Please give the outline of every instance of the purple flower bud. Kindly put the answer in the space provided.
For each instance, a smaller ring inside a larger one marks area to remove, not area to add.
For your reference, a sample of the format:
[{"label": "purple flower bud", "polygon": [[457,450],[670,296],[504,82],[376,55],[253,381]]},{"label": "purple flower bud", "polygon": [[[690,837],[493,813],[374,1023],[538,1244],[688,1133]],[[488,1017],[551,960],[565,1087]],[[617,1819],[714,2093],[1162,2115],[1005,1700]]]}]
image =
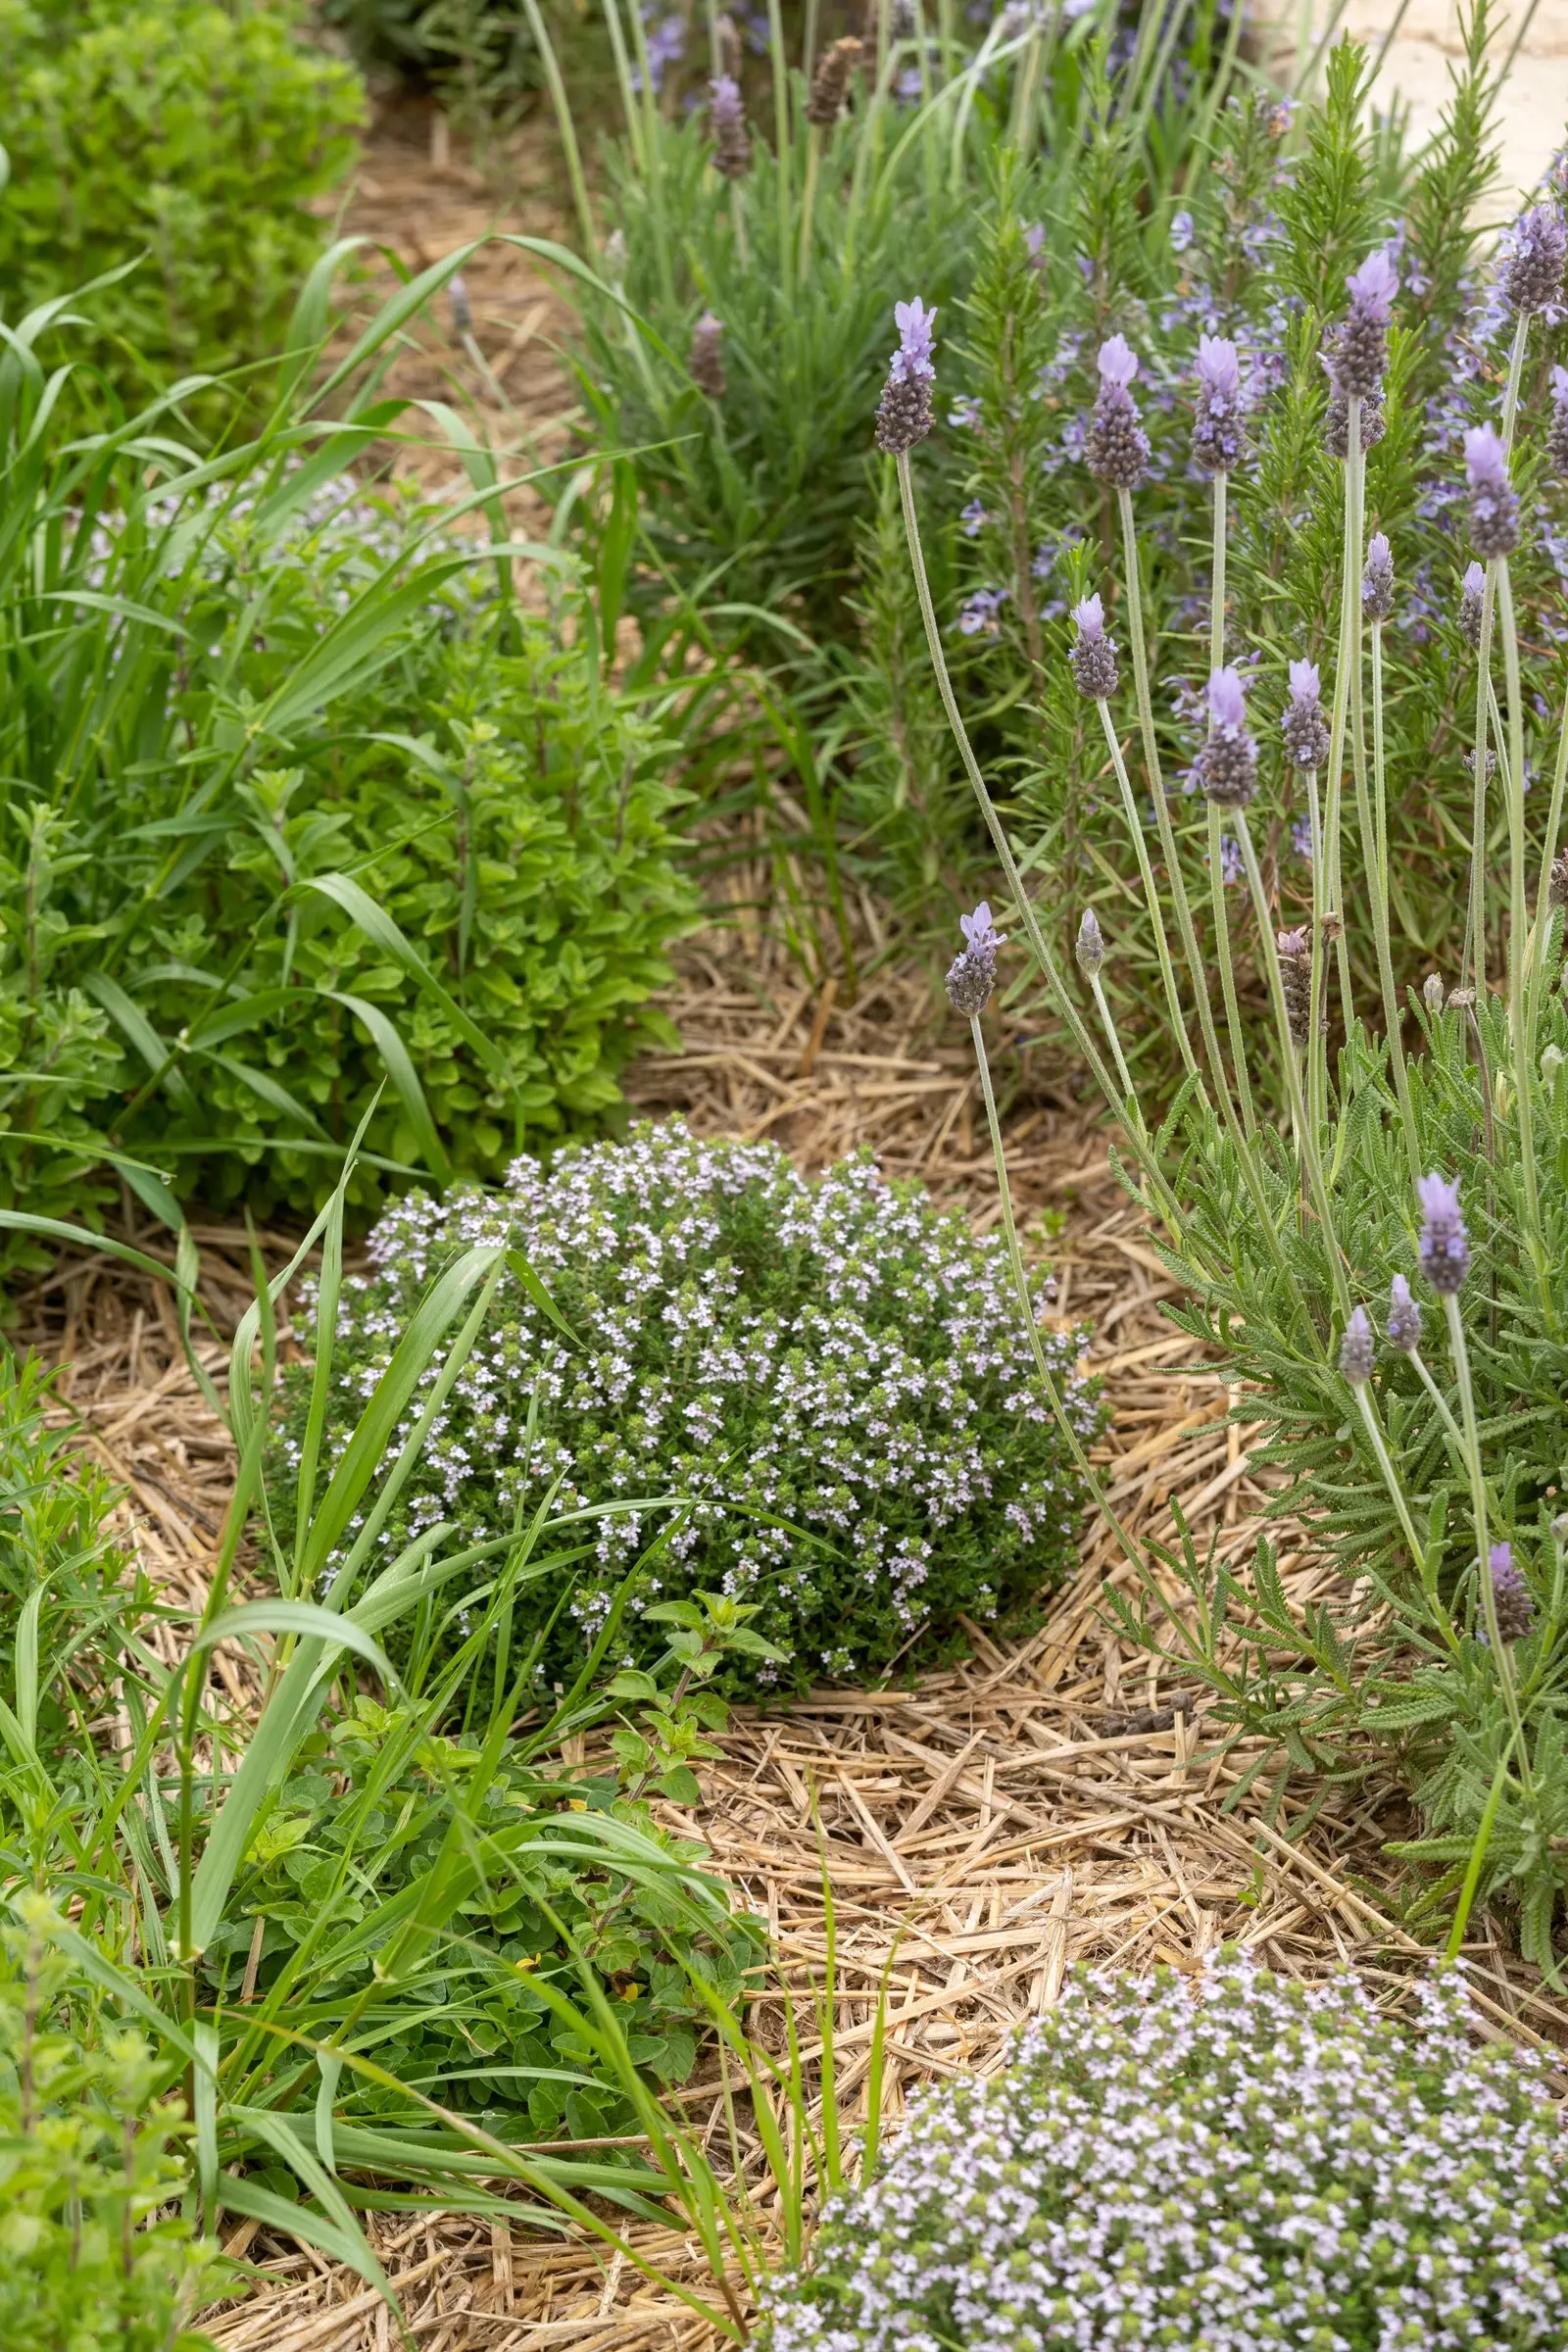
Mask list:
[{"label": "purple flower bud", "polygon": [[1339,1362],[1342,1375],[1351,1386],[1362,1386],[1370,1379],[1375,1363],[1375,1337],[1363,1306],[1357,1305],[1352,1311],[1342,1338]]},{"label": "purple flower bud", "polygon": [[1387,1322],[1387,1336],[1391,1345],[1404,1352],[1412,1352],[1418,1348],[1421,1336],[1421,1309],[1410,1290],[1407,1279],[1401,1274],[1396,1274],[1392,1280],[1390,1304]]},{"label": "purple flower bud", "polygon": [[[1525,1638],[1532,1629],[1535,1615],[1533,1599],[1521,1571],[1514,1563],[1510,1544],[1504,1541],[1490,1547],[1488,1565],[1499,1637],[1506,1643]],[[1482,1631],[1480,1638],[1485,1642],[1488,1636]]]},{"label": "purple flower bud", "polygon": [[[1288,1028],[1294,1044],[1302,1048],[1309,1042],[1311,1031],[1311,983],[1312,961],[1309,934],[1305,928],[1298,927],[1277,932],[1276,945]],[[1320,1015],[1320,1025],[1326,1028],[1326,1016]]]},{"label": "purple flower bud", "polygon": [[1386,622],[1393,613],[1396,584],[1391,546],[1386,534],[1379,532],[1369,543],[1361,587],[1362,608],[1367,618],[1376,623]]},{"label": "purple flower bud", "polygon": [[752,142],[746,126],[744,100],[738,82],[728,74],[720,74],[710,82],[710,122],[713,137],[713,162],[715,170],[726,178],[737,181],[750,170],[753,153]]},{"label": "purple flower bud", "polygon": [[1331,749],[1330,733],[1320,707],[1321,678],[1316,663],[1303,660],[1292,662],[1289,666],[1291,701],[1281,723],[1282,738],[1292,763],[1302,770],[1322,768]]},{"label": "purple flower bud", "polygon": [[1072,615],[1078,633],[1069,659],[1078,690],[1091,700],[1103,701],[1115,692],[1119,679],[1114,643],[1104,631],[1102,604],[1098,593],[1075,606]]},{"label": "purple flower bud", "polygon": [[1511,555],[1519,541],[1519,501],[1509,479],[1507,459],[1500,439],[1491,425],[1467,429],[1463,440],[1471,494],[1470,538],[1478,556],[1488,562]]},{"label": "purple flower bud", "polygon": [[1346,281],[1353,313],[1381,324],[1387,324],[1392,315],[1393,304],[1399,288],[1399,279],[1385,250],[1380,248],[1374,251]]},{"label": "purple flower bud", "polygon": [[1236,347],[1230,339],[1209,337],[1200,335],[1197,364],[1200,391],[1196,407],[1191,448],[1195,463],[1209,473],[1228,472],[1238,465],[1243,453],[1241,372]]},{"label": "purple flower bud", "polygon": [[1442,1295],[1455,1295],[1462,1286],[1471,1258],[1465,1227],[1459,1209],[1458,1185],[1433,1173],[1418,1180],[1417,1190],[1424,1219],[1418,1246],[1420,1269],[1432,1288]]},{"label": "purple flower bud", "polygon": [[1098,356],[1098,367],[1102,385],[1115,386],[1125,391],[1140,370],[1138,358],[1124,337],[1118,333],[1102,343]]},{"label": "purple flower bud", "polygon": [[935,373],[932,353],[932,332],[936,312],[916,297],[912,302],[895,304],[895,318],[900,334],[900,346],[891,359],[889,376],[884,385],[876,422],[876,445],[887,454],[904,456],[932,431],[931,386]]},{"label": "purple flower bud", "polygon": [[1551,370],[1550,387],[1553,408],[1545,438],[1546,453],[1554,471],[1560,475],[1568,474],[1568,368],[1555,365]]},{"label": "purple flower bud", "polygon": [[1256,746],[1246,726],[1245,698],[1239,673],[1229,666],[1211,673],[1206,696],[1213,724],[1196,761],[1198,779],[1208,801],[1219,808],[1245,808],[1257,794]]},{"label": "purple flower bud", "polygon": [[1004,942],[995,931],[988,903],[981,902],[972,914],[961,915],[958,921],[966,944],[946,974],[946,991],[955,1008],[967,1017],[974,1017],[985,1008],[995,988],[997,952]]},{"label": "purple flower bud", "polygon": [[716,401],[723,398],[728,385],[722,358],[723,323],[709,310],[701,316],[694,327],[688,366],[693,382],[710,398]]},{"label": "purple flower bud", "polygon": [[1092,908],[1085,908],[1082,916],[1075,949],[1076,959],[1080,968],[1091,979],[1098,974],[1105,961],[1105,948],[1102,933]]},{"label": "purple flower bud", "polygon": [[1461,582],[1461,593],[1457,618],[1460,631],[1472,648],[1479,649],[1482,628],[1485,574],[1482,565],[1473,561],[1467,567]]},{"label": "purple flower bud", "polygon": [[1568,231],[1554,207],[1543,204],[1530,209],[1515,225],[1500,272],[1500,290],[1505,304],[1516,313],[1528,315],[1544,310],[1561,300],[1565,263],[1568,259]]}]

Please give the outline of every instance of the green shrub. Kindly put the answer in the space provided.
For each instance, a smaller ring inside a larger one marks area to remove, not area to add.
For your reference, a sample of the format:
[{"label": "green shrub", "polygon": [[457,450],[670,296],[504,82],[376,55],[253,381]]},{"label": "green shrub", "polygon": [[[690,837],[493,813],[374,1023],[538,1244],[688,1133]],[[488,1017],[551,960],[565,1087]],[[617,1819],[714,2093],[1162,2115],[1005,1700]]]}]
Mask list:
[{"label": "green shrub", "polygon": [[[513,1167],[504,1194],[413,1195],[387,1211],[370,1240],[373,1272],[344,1285],[332,1358],[334,1455],[434,1273],[462,1245],[513,1236],[545,1283],[568,1341],[515,1277],[503,1280],[493,1320],[386,1524],[389,1543],[450,1520],[475,1541],[548,1509],[620,1505],[577,1573],[548,1654],[572,1671],[643,1545],[662,1527],[656,1567],[631,1597],[623,1629],[632,1658],[649,1655],[648,1607],[710,1587],[758,1606],[756,1631],[785,1653],[782,1662],[736,1662],[731,1683],[803,1688],[818,1676],[872,1675],[954,1635],[958,1615],[1014,1621],[1059,1581],[1073,1558],[1078,1487],[1036,1383],[1000,1239],[973,1240],[958,1217],[933,1213],[918,1187],[888,1187],[865,1159],[808,1184],[774,1146],[697,1141],[679,1123]],[[542,1586],[516,1601],[518,1626],[552,1625],[563,1591]],[[293,1406],[284,1458],[297,1459],[310,1385],[302,1370],[285,1376]],[[1100,1426],[1094,1386],[1069,1378],[1070,1407],[1087,1437]],[[1083,1335],[1068,1331],[1047,1342],[1053,1363],[1070,1374]]]},{"label": "green shrub", "polygon": [[216,0],[4,0],[0,8],[0,143],[10,160],[10,180],[0,197],[0,274],[11,318],[61,290],[135,262],[139,265],[93,300],[94,361],[132,395],[194,370],[218,370],[271,356],[322,233],[307,203],[334,186],[349,169],[366,105],[356,74],[305,44],[294,4],[219,6]]},{"label": "green shrub", "polygon": [[142,2035],[85,2020],[80,2007],[85,1985],[53,1944],[62,1922],[43,1895],[24,1891],[16,1901],[22,1924],[0,1927],[0,2344],[88,2352],[192,2352],[210,2342],[183,2325],[196,2303],[212,2299],[215,2247],[194,2237],[188,2224],[167,2210],[188,2186],[185,2143],[191,2132],[180,2099],[157,2096],[158,2069]]},{"label": "green shrub", "polygon": [[1354,1977],[1307,1986],[1219,1954],[1196,1986],[1177,1976],[1076,1980],[1058,2006],[1025,2028],[1002,2070],[919,2095],[877,2178],[827,2207],[807,2271],[777,2281],[760,2341],[777,2352],[997,2352],[1000,2346],[1100,2352],[1135,2345],[1448,2352],[1476,2342],[1548,2352],[1568,2328],[1568,2144],[1547,2093],[1544,2061],[1472,2038],[1469,2006],[1458,1972],[1417,1985],[1411,2025],[1384,2018]]},{"label": "green shrub", "polygon": [[[0,461],[9,525],[0,536],[0,756],[9,777],[0,836],[0,1205],[93,1217],[113,1194],[106,1163],[172,1220],[171,1193],[301,1206],[322,1197],[378,1086],[387,1089],[355,1175],[365,1199],[388,1168],[494,1174],[525,1137],[592,1126],[615,1106],[617,1073],[642,1042],[671,1034],[647,1000],[669,976],[662,952],[695,908],[669,834],[715,682],[693,664],[666,687],[655,656],[612,685],[597,656],[604,612],[564,557],[546,613],[519,611],[508,552],[497,561],[411,494],[357,488],[342,470],[398,405],[337,385],[341,424],[325,428],[307,373],[271,427],[204,473],[154,414],[127,450],[123,433],[74,436],[47,400],[36,345],[54,330],[34,313],[0,368]],[[327,289],[319,272],[301,307],[300,333],[322,332]],[[367,336],[368,368],[408,303],[400,297]],[[674,715],[693,713],[694,748],[679,742]]]}]

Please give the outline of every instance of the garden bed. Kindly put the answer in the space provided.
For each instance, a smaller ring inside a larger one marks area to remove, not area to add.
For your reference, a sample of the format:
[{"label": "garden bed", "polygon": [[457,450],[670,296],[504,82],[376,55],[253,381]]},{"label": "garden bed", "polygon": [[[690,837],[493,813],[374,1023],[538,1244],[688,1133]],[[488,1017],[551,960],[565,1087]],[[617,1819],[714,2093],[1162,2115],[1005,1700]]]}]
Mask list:
[{"label": "garden bed", "polygon": [[[1267,1776],[1235,1800],[1250,1751],[1215,1760],[1191,1690],[1151,1677],[1148,1658],[1106,1629],[1099,1595],[1128,1573],[1107,1534],[1091,1529],[1077,1574],[1028,1639],[1001,1643],[976,1627],[968,1659],[879,1691],[821,1690],[784,1708],[737,1711],[696,1815],[668,1815],[706,1839],[714,1865],[767,1921],[782,1977],[803,1993],[821,1983],[826,1953],[823,1862],[835,1916],[841,2110],[863,2116],[873,2004],[889,1971],[884,2115],[895,2120],[915,2085],[997,2064],[1012,2026],[1055,1999],[1069,1964],[1192,1967],[1226,1939],[1301,1978],[1350,1963],[1394,2003],[1428,1949],[1394,1925],[1382,1840],[1409,1833],[1409,1812],[1395,1788],[1331,1798],[1299,1838],[1294,1799],[1267,1817]],[[740,925],[688,947],[672,1010],[687,1050],[640,1063],[629,1086],[637,1104],[714,1134],[774,1135],[809,1169],[868,1142],[891,1174],[916,1174],[983,1225],[995,1218],[995,1179],[955,1031],[919,969],[889,963],[850,1008],[803,983],[777,944]],[[1054,1252],[1063,1308],[1095,1325],[1090,1359],[1114,1406],[1113,1436],[1099,1453],[1125,1523],[1140,1540],[1170,1541],[1174,1498],[1197,1537],[1239,1565],[1251,1555],[1266,1496],[1224,1391],[1160,1314],[1168,1284],[1108,1163],[1103,1133],[1023,1053],[1014,1063],[1007,1164],[1020,1204],[1061,1217]],[[125,1525],[150,1573],[198,1604],[228,1492],[230,1443],[184,1368],[166,1292],[98,1257],[64,1264],[27,1300],[19,1336],[66,1366],[61,1386],[94,1454],[126,1491]],[[514,2341],[582,2347],[706,2344],[704,2325],[596,2247],[462,2217],[370,2215],[367,2221],[421,2347],[453,2352]],[[356,2275],[246,2222],[227,2240],[277,2282],[215,2324],[228,2352],[378,2352],[393,2340],[384,2309]],[[1483,1921],[1467,1946],[1479,2010],[1492,2032],[1525,2042],[1568,2042],[1568,2019]],[[222,1325],[249,1298],[242,1231],[198,1225],[206,1298]],[[1285,1584],[1298,1607],[1333,1590],[1303,1529],[1277,1523]],[[720,2084],[703,2070],[681,2098],[710,2133],[724,2130]],[[638,2226],[632,2238],[666,2270],[681,2270],[681,2239]],[[769,1993],[752,2024],[782,2031],[781,2001]]]}]

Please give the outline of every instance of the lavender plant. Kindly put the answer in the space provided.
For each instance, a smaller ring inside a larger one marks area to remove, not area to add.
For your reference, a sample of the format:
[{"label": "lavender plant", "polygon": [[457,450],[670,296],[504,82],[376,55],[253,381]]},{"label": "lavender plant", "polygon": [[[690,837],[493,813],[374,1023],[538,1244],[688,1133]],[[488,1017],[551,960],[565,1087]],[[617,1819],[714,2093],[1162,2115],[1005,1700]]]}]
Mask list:
[{"label": "lavender plant", "polygon": [[1453,2352],[1477,2342],[1546,2351],[1568,2328],[1568,2148],[1538,2059],[1475,2040],[1459,1970],[1418,1983],[1408,2023],[1384,2017],[1352,1976],[1311,1987],[1220,1953],[1195,1985],[1165,1970],[1152,1979],[1077,1977],[1056,2007],[1025,2027],[1002,2070],[915,2095],[902,2135],[869,2182],[827,2203],[808,2267],[774,2282],[760,2338],[766,2352],[994,2352],[992,2348],[1201,2344],[1218,2352],[1331,2343],[1347,2352]]},{"label": "lavender plant", "polygon": [[[1332,519],[1342,560],[1319,633],[1335,640],[1329,712],[1316,661],[1292,658],[1289,700],[1266,732],[1288,780],[1304,779],[1311,848],[1309,908],[1288,914],[1282,866],[1252,832],[1264,785],[1258,674],[1227,660],[1225,467],[1211,467],[1215,547],[1206,644],[1210,666],[1192,776],[1207,814],[1211,920],[1206,941],[1197,925],[1198,844],[1166,806],[1141,588],[1136,499],[1148,465],[1127,339],[1107,337],[1085,455],[1116,494],[1135,717],[1163,872],[1156,876],[1112,716],[1121,678],[1099,603],[1080,604],[1070,678],[1100,711],[1152,928],[1168,942],[1160,976],[1188,1076],[1162,1129],[1138,1096],[1104,977],[1117,950],[1110,923],[1079,924],[1095,1026],[1081,1013],[964,725],[924,566],[907,391],[913,374],[928,415],[935,360],[918,304],[905,306],[883,406],[937,687],[1040,982],[1124,1131],[1130,1177],[1191,1299],[1176,1318],[1210,1342],[1265,1433],[1258,1456],[1290,1472],[1274,1507],[1306,1517],[1359,1582],[1353,1598],[1296,1622],[1266,1548],[1248,1583],[1183,1549],[1168,1560],[1179,1604],[1085,1473],[1120,1540],[1146,1606],[1115,1605],[1141,1637],[1210,1683],[1221,1723],[1270,1738],[1279,1768],[1344,1778],[1392,1762],[1404,1771],[1430,1833],[1401,1849],[1429,1870],[1416,1913],[1450,1910],[1453,1949],[1478,1899],[1503,1903],[1537,1964],[1553,1972],[1556,1912],[1568,1876],[1568,1657],[1564,1654],[1568,1362],[1561,1311],[1568,1249],[1563,916],[1552,878],[1568,779],[1568,729],[1559,729],[1534,842],[1525,826],[1525,711],[1512,569],[1519,526],[1510,450],[1547,425],[1520,400],[1533,308],[1519,304],[1499,430],[1473,426],[1466,453],[1477,612],[1474,787],[1479,826],[1498,802],[1505,840],[1506,955],[1450,875],[1448,968],[1476,985],[1400,994],[1390,935],[1404,846],[1384,646],[1399,578],[1388,534],[1368,530],[1366,415],[1393,380],[1400,277],[1380,248],[1351,271],[1326,355],[1345,428]],[[1502,263],[1535,303],[1556,264],[1560,241],[1537,221]],[[1237,974],[1244,943],[1268,991],[1269,1052],[1242,1011]],[[1375,952],[1370,989],[1346,948],[1349,906],[1360,906]],[[1229,363],[1209,350],[1200,406],[1229,391]],[[1421,1295],[1432,1302],[1435,1338],[1421,1343]],[[1376,1333],[1386,1310],[1397,1336],[1385,1353]]]},{"label": "lavender plant", "polygon": [[[705,1586],[756,1606],[755,1634],[784,1654],[730,1661],[729,1682],[797,1689],[823,1675],[872,1674],[954,1634],[959,1612],[988,1621],[1018,1616],[1058,1581],[1071,1557],[1081,1492],[1053,1416],[1058,1408],[1081,1449],[1101,1426],[1095,1387],[1076,1372],[1083,1333],[1041,1329],[1054,1293],[1048,1277],[1029,1281],[1030,1337],[1021,1332],[1009,1250],[930,1209],[916,1188],[889,1186],[866,1158],[807,1183],[774,1146],[699,1141],[677,1123],[562,1155],[550,1168],[518,1159],[501,1195],[412,1196],[386,1212],[370,1239],[371,1273],[345,1283],[337,1311],[328,1453],[334,1455],[434,1274],[481,1237],[521,1249],[548,1286],[554,1316],[519,1278],[503,1278],[491,1324],[452,1390],[426,1450],[387,1520],[384,1540],[399,1545],[441,1524],[480,1543],[531,1518],[648,1494],[661,1508],[607,1517],[570,1579],[515,1597],[518,1639],[540,1632],[551,1671],[572,1670],[610,1614],[631,1562],[662,1531],[652,1569],[629,1599],[621,1636],[636,1662],[664,1641],[658,1611]],[[298,1450],[311,1383],[293,1374],[294,1418],[285,1446]]]}]

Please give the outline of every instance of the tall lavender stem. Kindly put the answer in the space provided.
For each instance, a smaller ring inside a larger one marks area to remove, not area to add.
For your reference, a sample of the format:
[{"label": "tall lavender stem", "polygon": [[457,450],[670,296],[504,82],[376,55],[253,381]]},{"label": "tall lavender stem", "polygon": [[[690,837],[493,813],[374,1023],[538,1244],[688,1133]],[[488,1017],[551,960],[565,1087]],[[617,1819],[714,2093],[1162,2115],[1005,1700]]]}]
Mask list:
[{"label": "tall lavender stem", "polygon": [[1534,1068],[1526,972],[1527,931],[1525,858],[1523,719],[1519,659],[1508,560],[1503,557],[1496,565],[1498,601],[1508,706],[1508,774],[1505,780],[1510,847],[1509,1023],[1513,1056],[1520,1151],[1528,1225],[1527,1242],[1541,1291],[1547,1291],[1533,1133]]},{"label": "tall lavender stem", "polygon": [[[1372,603],[1371,643],[1376,817],[1369,807],[1364,756],[1356,767],[1357,805],[1371,885],[1370,896],[1384,1013],[1386,1042],[1412,1184],[1421,1177],[1422,1159],[1411,1095],[1393,965],[1389,919],[1382,676],[1382,642],[1385,606],[1392,607],[1393,575],[1385,539],[1380,541],[1387,571],[1386,592],[1380,577]],[[1369,564],[1368,582],[1374,577]]]},{"label": "tall lavender stem", "polygon": [[1159,900],[1137,804],[1105,699],[1099,702],[1104,735],[1116,774],[1127,823],[1137,858],[1155,943],[1171,1034],[1175,1038],[1189,1077],[1199,1073],[1174,972]]},{"label": "tall lavender stem", "polygon": [[1457,1293],[1450,1290],[1443,1295],[1461,1406],[1461,1417],[1477,1542],[1480,1595],[1488,1639],[1508,1717],[1518,1747],[1520,1782],[1527,1798],[1534,1796],[1530,1761],[1510,1647],[1501,1638],[1493,1580],[1489,1569],[1488,1509],[1480,1440],[1466,1342]]},{"label": "tall lavender stem", "polygon": [[[1210,892],[1222,990],[1244,1133],[1250,1140],[1256,1128],[1235,978],[1228,906],[1225,899],[1220,809],[1211,800],[1208,810]],[[1213,474],[1210,651],[1210,670],[1213,675],[1224,667],[1227,473],[1220,469]]]},{"label": "tall lavender stem", "polygon": [[1473,748],[1474,765],[1471,864],[1461,980],[1468,980],[1480,995],[1486,988],[1485,922],[1485,857],[1487,828],[1488,783],[1487,771],[1490,664],[1496,582],[1494,564],[1486,566],[1481,612],[1477,661],[1476,713]]}]

